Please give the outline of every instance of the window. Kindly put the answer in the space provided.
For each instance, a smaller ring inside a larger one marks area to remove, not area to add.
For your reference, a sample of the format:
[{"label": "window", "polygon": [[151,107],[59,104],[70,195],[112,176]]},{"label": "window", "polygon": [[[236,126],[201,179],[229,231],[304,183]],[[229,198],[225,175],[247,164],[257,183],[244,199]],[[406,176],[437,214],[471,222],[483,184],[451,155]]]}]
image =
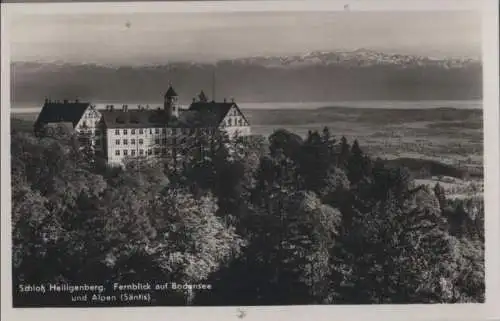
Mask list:
[{"label": "window", "polygon": [[120,156],[120,150],[116,150],[115,153],[116,156]]},{"label": "window", "polygon": [[96,146],[100,146],[100,140],[96,140],[95,143]]},{"label": "window", "polygon": [[135,134],[135,129],[131,129],[131,134]]},{"label": "window", "polygon": [[162,144],[165,145],[167,144],[167,139],[165,138],[162,139]]},{"label": "window", "polygon": [[167,148],[162,148],[162,153],[163,155],[167,154]]},{"label": "window", "polygon": [[158,138],[155,139],[155,144],[158,144],[156,145],[160,144],[160,139]]},{"label": "window", "polygon": [[126,156],[128,155],[128,150],[124,149],[126,150],[123,150],[123,155]]},{"label": "window", "polygon": [[141,139],[143,138],[139,139],[139,144],[142,145],[143,143],[143,139]]},{"label": "window", "polygon": [[155,148],[154,150],[154,154],[157,155],[160,153],[160,149],[159,148]]},{"label": "window", "polygon": [[100,130],[95,130],[95,135],[98,135],[96,136],[100,135]]},{"label": "window", "polygon": [[131,144],[133,145],[137,144],[136,143],[135,139],[131,139]]},{"label": "window", "polygon": [[175,135],[177,134],[177,129],[175,128],[172,129],[172,134]]},{"label": "window", "polygon": [[228,120],[228,125],[229,127],[232,126],[232,120],[230,117]]},{"label": "window", "polygon": [[153,134],[152,128],[150,128],[149,131],[150,134]]},{"label": "window", "polygon": [[124,129],[123,132],[124,135],[127,135],[128,134],[128,130],[126,129]]},{"label": "window", "polygon": [[144,150],[142,149],[140,149],[139,152],[140,155],[144,155]]},{"label": "window", "polygon": [[124,145],[128,145],[128,140],[126,139],[124,139],[123,142]]},{"label": "window", "polygon": [[119,129],[116,129],[115,131],[115,135],[120,135],[120,133]]},{"label": "window", "polygon": [[116,145],[120,145],[120,141],[118,138],[116,141]]},{"label": "window", "polygon": [[148,155],[152,155],[152,150],[150,149],[148,149],[147,153]]},{"label": "window", "polygon": [[239,122],[238,120],[239,124],[239,126],[243,126],[243,119],[241,118],[239,118]]},{"label": "window", "polygon": [[143,134],[143,129],[140,129],[139,132],[139,134]]},{"label": "window", "polygon": [[162,134],[166,134],[166,129],[164,128],[162,128]]},{"label": "window", "polygon": [[155,130],[155,134],[159,134],[160,133],[159,128],[156,128]]},{"label": "window", "polygon": [[134,156],[135,156],[136,152],[135,150],[131,150],[131,155]]}]

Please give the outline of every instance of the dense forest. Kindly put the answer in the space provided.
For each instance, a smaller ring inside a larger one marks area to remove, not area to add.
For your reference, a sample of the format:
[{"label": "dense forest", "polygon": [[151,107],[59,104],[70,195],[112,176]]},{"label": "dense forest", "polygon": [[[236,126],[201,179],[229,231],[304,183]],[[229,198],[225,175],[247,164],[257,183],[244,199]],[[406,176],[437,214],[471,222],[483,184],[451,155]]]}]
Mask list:
[{"label": "dense forest", "polygon": [[[277,130],[269,138],[253,137],[230,140],[219,132],[210,137],[195,137],[188,149],[177,145],[172,151],[179,156],[152,161],[130,160],[124,168],[110,168],[72,135],[50,138],[35,137],[29,131],[13,127],[11,139],[13,261],[14,305],[34,304],[16,290],[19,284],[61,283],[153,281],[212,284],[212,290],[165,292],[148,304],[159,305],[248,305],[484,302],[485,283],[484,266],[484,206],[479,200],[450,200],[439,185],[432,189],[415,185],[407,169],[390,165],[365,154],[357,141],[350,142],[326,128],[321,132],[310,132],[305,139],[284,130]],[[38,304],[57,304],[57,298],[46,295],[37,299]]]}]

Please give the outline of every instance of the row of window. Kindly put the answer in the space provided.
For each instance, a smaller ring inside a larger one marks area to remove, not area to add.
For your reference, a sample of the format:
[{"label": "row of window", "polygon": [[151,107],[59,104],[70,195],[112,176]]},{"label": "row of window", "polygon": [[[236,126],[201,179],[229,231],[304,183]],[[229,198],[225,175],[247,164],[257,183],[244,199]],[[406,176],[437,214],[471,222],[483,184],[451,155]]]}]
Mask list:
[{"label": "row of window", "polygon": [[232,118],[228,118],[227,121],[226,125],[230,127],[234,125],[235,126],[243,126],[244,124],[244,122],[242,118],[235,119],[233,123]]},{"label": "row of window", "polygon": [[[144,140],[141,138],[137,140],[136,139],[130,139],[130,143],[131,145],[135,145],[137,141],[139,145],[143,145],[144,144]],[[127,139],[119,140],[121,139],[116,139],[115,142],[116,145],[120,145],[122,143],[123,145],[127,145],[129,144],[129,140]],[[154,142],[155,142],[156,145],[162,144],[165,145],[167,144],[167,139],[165,138],[162,139],[156,138]]]},{"label": "row of window", "polygon": [[151,154],[158,155],[163,154],[163,155],[167,154],[167,148],[157,148],[153,149],[149,149],[145,150],[143,149],[139,149],[136,153],[136,149],[132,149],[129,151],[128,149],[120,150],[115,150],[115,156],[122,156],[120,155],[127,156],[135,156],[140,155],[138,156],[153,155]]},{"label": "row of window", "polygon": [[[145,129],[141,128],[139,129],[130,129],[130,134],[135,135],[136,133],[141,134],[147,134],[149,131],[149,134],[158,134],[177,135],[178,132],[184,135],[188,135],[192,134],[196,131],[198,131],[202,134],[208,133],[211,131],[208,129],[203,129],[205,128],[197,129],[183,128],[179,129],[175,128],[154,128]],[[127,129],[115,129],[115,135],[129,135],[129,130]],[[243,125],[242,119],[240,119],[240,125]],[[236,126],[236,121],[234,123]]]},{"label": "row of window", "polygon": [[[167,129],[165,128],[154,128],[145,129],[141,128],[139,129],[130,129],[130,134],[135,135],[136,133],[140,134],[144,134],[149,132],[149,134],[160,134],[160,132],[163,134],[167,134]],[[119,134],[128,135],[129,131],[128,129],[124,129],[120,130],[121,129],[115,129],[115,135],[121,135]],[[168,130],[168,134],[172,133],[174,135],[178,134],[177,133],[177,128],[173,128]],[[188,133],[188,129],[181,129],[182,133]]]}]

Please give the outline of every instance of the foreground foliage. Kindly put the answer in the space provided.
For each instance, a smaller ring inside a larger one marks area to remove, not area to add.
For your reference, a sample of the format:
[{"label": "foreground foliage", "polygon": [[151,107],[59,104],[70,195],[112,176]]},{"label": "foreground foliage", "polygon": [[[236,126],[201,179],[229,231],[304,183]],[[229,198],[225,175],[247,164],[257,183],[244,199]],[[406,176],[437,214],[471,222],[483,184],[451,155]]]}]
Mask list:
[{"label": "foreground foliage", "polygon": [[[125,168],[108,168],[73,137],[37,138],[26,132],[12,132],[12,212],[14,285],[25,283],[152,281],[187,283],[209,283],[214,288],[209,292],[183,292],[165,295],[156,304],[236,305],[274,304],[483,302],[484,298],[484,206],[479,200],[451,201],[439,185],[433,190],[415,185],[407,170],[393,166],[386,168],[383,162],[370,159],[355,140],[351,146],[344,137],[337,141],[326,127],[322,133],[310,132],[305,140],[284,130],[277,131],[266,141],[259,137],[231,140],[219,133],[212,137],[199,137],[187,148],[177,148],[170,153],[181,153],[182,162],[173,161],[171,157],[154,162],[130,161]],[[22,297],[15,294],[16,302],[22,302]]]}]

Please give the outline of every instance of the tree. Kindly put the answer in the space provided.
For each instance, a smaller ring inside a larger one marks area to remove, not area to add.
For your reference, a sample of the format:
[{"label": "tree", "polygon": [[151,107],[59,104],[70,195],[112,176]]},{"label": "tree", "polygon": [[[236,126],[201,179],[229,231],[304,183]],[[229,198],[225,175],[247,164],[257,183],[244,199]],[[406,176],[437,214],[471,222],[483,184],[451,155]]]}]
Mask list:
[{"label": "tree", "polygon": [[[440,284],[443,268],[447,264],[442,258],[449,254],[452,248],[451,240],[446,230],[446,223],[440,212],[437,199],[427,190],[414,190],[409,186],[403,189],[407,191],[398,195],[391,189],[392,185],[386,188],[387,193],[380,193],[369,203],[355,211],[344,230],[333,252],[335,270],[332,274],[334,286],[337,290],[332,296],[331,301],[341,303],[374,303],[443,302],[443,290]],[[376,181],[372,186],[381,189]]]},{"label": "tree", "polygon": [[168,273],[170,280],[180,283],[184,282],[191,283],[202,281],[207,278],[209,274],[217,270],[224,263],[239,255],[240,249],[244,244],[243,240],[235,233],[234,228],[226,226],[215,214],[217,210],[215,200],[209,196],[197,200],[186,192],[175,190],[165,190],[154,206],[154,212],[164,214],[153,217],[152,221],[156,229],[158,237],[155,245],[150,247],[149,253],[161,268]]},{"label": "tree", "polygon": [[338,160],[338,166],[343,169],[346,169],[347,167],[350,156],[350,145],[349,145],[345,136],[342,136],[341,140],[340,141],[340,150]]},{"label": "tree", "polygon": [[[227,267],[220,270],[211,277],[216,283],[214,291],[201,298],[199,304],[231,305],[252,304],[266,305],[271,304],[302,304],[321,303],[329,290],[327,280],[330,272],[329,251],[335,242],[340,221],[340,212],[324,204],[312,193],[304,192],[296,192],[291,194],[281,193],[270,201],[276,206],[264,207],[254,207],[253,215],[248,216],[245,221],[249,245],[243,250],[243,255]],[[243,293],[235,297],[234,293]]]},{"label": "tree", "polygon": [[350,155],[348,159],[347,168],[347,173],[349,180],[352,184],[357,184],[365,178],[370,176],[371,170],[371,160],[365,155],[361,149],[357,140],[355,140],[351,148]]},{"label": "tree", "polygon": [[436,183],[434,188],[434,192],[439,202],[441,211],[444,211],[446,203],[446,196],[444,188],[438,183]]}]

